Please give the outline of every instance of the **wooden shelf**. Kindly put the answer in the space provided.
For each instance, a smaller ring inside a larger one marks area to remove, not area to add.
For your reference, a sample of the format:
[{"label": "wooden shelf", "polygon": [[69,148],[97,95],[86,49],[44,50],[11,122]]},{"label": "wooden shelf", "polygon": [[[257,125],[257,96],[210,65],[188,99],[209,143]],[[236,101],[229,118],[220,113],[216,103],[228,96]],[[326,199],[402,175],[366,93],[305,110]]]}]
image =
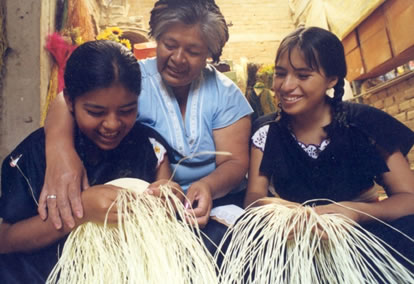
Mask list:
[{"label": "wooden shelf", "polygon": [[414,58],[414,30],[411,23],[414,16],[414,1],[398,0],[389,0],[380,6],[364,21],[352,32],[348,36],[343,39],[343,43],[348,67],[348,73],[347,78],[349,81],[358,80],[375,77],[385,73],[401,65]]},{"label": "wooden shelf", "polygon": [[382,83],[369,89],[363,93],[361,93],[355,96],[350,99],[352,101],[358,101],[359,98],[362,98],[368,96],[368,95],[376,93],[380,91],[391,87],[397,84],[410,78],[414,77],[414,71],[409,71],[395,78],[388,81]]}]

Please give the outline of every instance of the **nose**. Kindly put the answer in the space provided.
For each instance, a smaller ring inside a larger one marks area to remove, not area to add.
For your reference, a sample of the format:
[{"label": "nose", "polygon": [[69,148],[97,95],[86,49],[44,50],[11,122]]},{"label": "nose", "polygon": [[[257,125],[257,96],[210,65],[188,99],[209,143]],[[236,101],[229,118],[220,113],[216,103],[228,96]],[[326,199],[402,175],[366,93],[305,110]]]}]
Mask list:
[{"label": "nose", "polygon": [[172,58],[173,62],[178,65],[186,62],[186,58],[184,49],[183,48],[180,48],[176,49],[171,58]]},{"label": "nose", "polygon": [[121,121],[116,114],[112,113],[106,116],[102,124],[105,129],[113,131],[118,129],[120,127],[121,123]]},{"label": "nose", "polygon": [[282,92],[288,93],[296,89],[297,85],[297,79],[293,76],[288,74],[283,80],[281,85],[280,88]]}]

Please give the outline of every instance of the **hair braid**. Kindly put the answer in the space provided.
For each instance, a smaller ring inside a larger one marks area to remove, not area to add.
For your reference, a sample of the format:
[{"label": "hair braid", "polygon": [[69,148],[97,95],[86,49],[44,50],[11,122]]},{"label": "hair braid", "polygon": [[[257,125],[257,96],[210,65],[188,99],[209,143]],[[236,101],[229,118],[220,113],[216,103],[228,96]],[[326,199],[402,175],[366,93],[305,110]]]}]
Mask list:
[{"label": "hair braid", "polygon": [[344,80],[345,79],[341,78],[334,87],[334,93],[332,101],[332,110],[333,124],[346,124],[346,115],[343,110],[341,102],[344,94]]},{"label": "hair braid", "polygon": [[343,78],[339,78],[337,83],[334,87],[334,95],[333,97],[334,103],[338,103],[338,102],[342,101],[342,100],[344,93],[344,80]]}]

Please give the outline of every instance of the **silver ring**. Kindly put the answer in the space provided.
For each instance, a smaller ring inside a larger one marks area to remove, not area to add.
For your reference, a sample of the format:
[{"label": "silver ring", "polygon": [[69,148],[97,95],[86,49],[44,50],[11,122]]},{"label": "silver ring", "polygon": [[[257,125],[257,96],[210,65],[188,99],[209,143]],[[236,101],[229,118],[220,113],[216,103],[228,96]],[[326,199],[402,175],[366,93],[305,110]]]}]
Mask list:
[{"label": "silver ring", "polygon": [[51,195],[47,195],[47,199],[56,199],[57,197],[57,196],[53,194]]}]

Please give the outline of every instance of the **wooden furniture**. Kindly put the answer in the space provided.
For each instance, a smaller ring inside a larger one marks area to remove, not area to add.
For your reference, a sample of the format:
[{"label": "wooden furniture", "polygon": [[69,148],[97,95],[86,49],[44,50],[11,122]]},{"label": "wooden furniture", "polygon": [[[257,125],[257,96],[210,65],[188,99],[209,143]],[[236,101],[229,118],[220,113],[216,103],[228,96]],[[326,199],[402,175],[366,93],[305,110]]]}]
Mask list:
[{"label": "wooden furniture", "polygon": [[414,1],[400,0],[387,0],[380,6],[354,30],[342,40],[344,46],[348,69],[347,79],[350,81],[375,77],[385,73],[401,65],[414,58],[414,30],[412,22],[414,18]]}]

